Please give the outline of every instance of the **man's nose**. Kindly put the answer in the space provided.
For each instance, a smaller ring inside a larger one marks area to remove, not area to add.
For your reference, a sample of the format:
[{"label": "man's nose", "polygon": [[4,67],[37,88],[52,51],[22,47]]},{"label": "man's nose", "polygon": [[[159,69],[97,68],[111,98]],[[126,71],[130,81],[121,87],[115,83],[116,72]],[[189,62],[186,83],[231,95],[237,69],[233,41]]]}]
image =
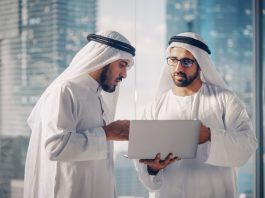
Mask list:
[{"label": "man's nose", "polygon": [[127,69],[126,69],[122,72],[121,76],[124,78],[128,77],[127,76]]},{"label": "man's nose", "polygon": [[184,68],[182,66],[180,61],[178,61],[177,65],[174,66],[174,72],[179,72],[184,70]]}]

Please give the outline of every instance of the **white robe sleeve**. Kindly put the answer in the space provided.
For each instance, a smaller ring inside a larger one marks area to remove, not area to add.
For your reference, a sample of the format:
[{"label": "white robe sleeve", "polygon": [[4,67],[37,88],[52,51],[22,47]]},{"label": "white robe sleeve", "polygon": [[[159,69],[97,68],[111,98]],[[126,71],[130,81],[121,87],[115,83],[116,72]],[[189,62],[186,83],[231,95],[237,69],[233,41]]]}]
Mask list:
[{"label": "white robe sleeve", "polygon": [[[76,131],[76,127],[77,121],[74,111],[76,105],[72,96],[71,91],[67,86],[63,86],[63,87],[56,89],[46,100],[44,107],[42,111],[42,128],[44,140],[44,145],[47,153],[50,160],[57,161],[85,161],[90,160],[105,159],[107,156],[107,142],[105,133],[102,127],[95,128],[91,128],[84,131]],[[93,108],[93,104],[91,104],[91,108]]]},{"label": "white robe sleeve", "polygon": [[163,183],[163,170],[160,170],[157,175],[149,175],[147,169],[147,165],[140,163],[139,164],[139,160],[134,160],[134,162],[138,176],[140,180],[149,191],[150,192],[154,192],[160,189]]},{"label": "white robe sleeve", "polygon": [[210,126],[211,134],[211,139],[208,159],[206,163],[214,165],[232,167],[238,167],[244,165],[255,151],[257,147],[257,142],[251,121],[247,114],[246,110],[244,106],[239,99],[235,96],[230,96],[226,102],[225,111],[223,117],[225,129],[218,129]]},{"label": "white robe sleeve", "polygon": [[[157,175],[154,176],[149,174],[147,170],[147,165],[143,164],[144,163],[139,163],[139,160],[134,160],[134,164],[136,168],[136,171],[140,180],[149,191],[149,192],[153,192],[158,190],[161,188],[163,181],[163,170],[160,170]],[[145,120],[154,120],[155,118],[155,110],[154,106],[148,106],[145,110],[142,119]]]}]

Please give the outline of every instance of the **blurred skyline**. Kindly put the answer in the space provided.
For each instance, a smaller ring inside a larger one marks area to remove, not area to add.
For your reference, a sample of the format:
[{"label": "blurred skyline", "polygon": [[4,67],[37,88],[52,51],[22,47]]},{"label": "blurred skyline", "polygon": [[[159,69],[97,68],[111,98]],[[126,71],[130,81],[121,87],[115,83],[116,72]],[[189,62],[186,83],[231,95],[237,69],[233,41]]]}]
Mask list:
[{"label": "blurred skyline", "polygon": [[[26,0],[1,0],[0,15],[0,97],[0,192],[0,198],[4,197],[2,193],[10,194],[9,190],[1,187],[8,186],[20,195],[26,151],[30,132],[26,124],[27,117],[38,97],[51,81],[63,71],[80,48],[86,44],[86,34],[109,29],[118,31],[128,38],[136,49],[135,65],[128,73],[127,78],[121,84],[116,119],[140,119],[145,106],[153,101],[161,70],[164,65],[165,51],[169,37],[178,33],[191,30],[201,34],[207,42],[213,52],[211,56],[222,76],[230,86],[246,104],[249,113],[254,121],[253,106],[254,100],[253,96],[254,80],[252,57],[253,53],[252,44],[253,40],[252,1],[228,0],[159,0],[155,1],[149,0],[79,0],[75,1],[65,0],[30,1]],[[146,191],[139,183],[136,176],[132,161],[124,158],[122,154],[127,151],[128,142],[115,142],[116,175],[119,193],[131,195],[138,189],[134,196],[147,195]],[[253,193],[254,183],[255,155],[250,162],[239,170],[239,190],[246,193],[250,198]],[[128,179],[132,182],[126,186],[124,181]],[[263,9],[263,19],[265,14]]]},{"label": "blurred skyline", "polygon": [[[121,88],[118,108],[116,118],[119,119],[139,119],[141,116],[143,107],[153,99],[160,73],[160,71],[164,63],[164,54],[166,46],[166,39],[165,0],[158,0],[154,6],[153,1],[149,0],[142,1],[120,0],[99,0],[98,25],[98,30],[113,29],[125,35],[132,43],[136,48],[135,64],[131,70],[128,73],[127,79],[121,84]],[[135,90],[137,90],[137,106],[135,103]],[[136,109],[136,113],[134,112],[134,108]]]}]

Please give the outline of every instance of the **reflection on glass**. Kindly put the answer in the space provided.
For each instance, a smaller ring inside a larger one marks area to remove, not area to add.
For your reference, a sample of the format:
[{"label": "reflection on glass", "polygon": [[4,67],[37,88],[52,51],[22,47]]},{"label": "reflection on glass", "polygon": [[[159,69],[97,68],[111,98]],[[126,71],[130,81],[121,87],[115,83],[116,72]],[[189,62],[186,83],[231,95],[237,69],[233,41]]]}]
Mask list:
[{"label": "reflection on glass", "polygon": [[[186,1],[180,0],[167,0],[167,38],[171,36],[184,31],[193,31],[198,33],[204,37],[213,53],[211,56],[218,70],[230,88],[235,91],[240,98],[246,105],[250,117],[253,118],[253,98],[252,64],[252,56],[253,58],[252,43],[253,36],[252,29],[252,0],[242,1],[216,0],[203,0],[205,1],[193,0]],[[254,184],[255,174],[254,170],[255,162],[254,156],[246,165],[239,169],[238,174],[238,180],[240,196],[245,197],[254,197]]]},{"label": "reflection on glass", "polygon": [[[262,82],[263,86],[263,94],[265,93],[265,57],[264,59],[265,55],[265,40],[264,42],[265,36],[265,1],[263,1],[263,9],[262,13],[263,19],[263,84]],[[263,96],[263,131],[265,128],[265,104],[264,106],[265,102],[265,99],[264,94]],[[264,144],[265,137],[264,134],[264,130],[263,132],[263,146]],[[263,162],[263,171],[265,167],[265,165],[264,160]],[[263,158],[265,161],[265,154],[263,154]],[[263,175],[263,182],[265,179],[265,175]],[[264,185],[263,189],[265,189],[265,182],[263,183]]]},{"label": "reflection on glass", "polygon": [[19,1],[1,0],[0,13],[0,101],[0,187],[0,198],[19,198],[23,196],[23,183],[25,159],[30,133],[26,120],[35,103],[45,88],[69,63],[76,51],[82,47],[86,42],[85,36],[89,33],[96,31],[96,0],[80,0],[72,1],[68,0],[64,1],[60,0],[35,1],[27,0]]},{"label": "reflection on glass", "polygon": [[[162,0],[155,3],[151,0],[140,1],[108,0],[78,0],[74,1],[66,0],[58,0],[36,1],[24,0],[20,3],[8,0],[1,0],[0,17],[0,137],[0,198],[21,197],[23,172],[29,133],[25,120],[43,90],[69,63],[74,54],[86,42],[85,37],[88,33],[95,32],[97,23],[98,30],[107,29],[117,30],[126,36],[136,48],[136,65],[128,74],[127,79],[122,83],[116,119],[140,119],[144,106],[151,102],[154,97],[158,79],[164,62],[164,50],[170,37],[184,31],[194,31],[203,36],[212,51],[212,57],[223,78],[245,103],[249,114],[253,119],[252,92],[252,58],[253,54],[252,47],[252,0],[243,1],[215,0]],[[135,196],[148,197],[147,192],[139,182],[132,163],[121,157],[123,152],[126,152],[127,144],[116,144],[116,167],[117,191],[119,196]],[[242,197],[252,197],[254,186],[254,158],[238,171],[239,189]]]}]

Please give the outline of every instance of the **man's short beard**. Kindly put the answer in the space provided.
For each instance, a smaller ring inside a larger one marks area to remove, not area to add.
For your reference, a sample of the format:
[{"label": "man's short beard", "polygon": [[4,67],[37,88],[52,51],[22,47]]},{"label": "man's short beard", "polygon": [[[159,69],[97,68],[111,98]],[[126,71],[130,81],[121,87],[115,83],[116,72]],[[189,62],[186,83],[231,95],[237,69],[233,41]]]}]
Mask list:
[{"label": "man's short beard", "polygon": [[116,86],[111,86],[107,83],[108,77],[109,65],[105,65],[107,66],[103,67],[100,77],[100,84],[103,90],[110,93],[115,91]]},{"label": "man's short beard", "polygon": [[175,74],[174,72],[172,76],[174,84],[179,87],[186,87],[188,86],[199,76],[200,72],[199,67],[197,67],[197,70],[195,74],[189,77],[186,77],[188,76],[184,73],[181,72],[178,74],[184,78],[184,80],[180,82],[175,80]]}]

